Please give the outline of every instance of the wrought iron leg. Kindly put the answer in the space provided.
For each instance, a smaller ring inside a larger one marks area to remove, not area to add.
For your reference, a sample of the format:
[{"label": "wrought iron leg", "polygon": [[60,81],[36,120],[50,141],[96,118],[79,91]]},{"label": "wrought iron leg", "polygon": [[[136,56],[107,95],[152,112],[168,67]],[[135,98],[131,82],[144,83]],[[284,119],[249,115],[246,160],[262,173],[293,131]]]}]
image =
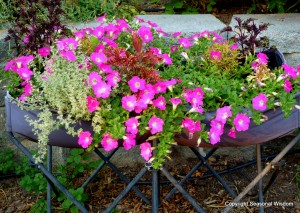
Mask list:
[{"label": "wrought iron leg", "polygon": [[[203,161],[199,161],[190,171],[179,183],[181,185],[183,185],[196,171],[204,162]],[[177,189],[175,186],[166,196],[164,199],[164,200],[168,200],[177,190]],[[207,159],[219,148],[213,148],[212,150],[211,148],[204,158]]]},{"label": "wrought iron leg", "polygon": [[[261,173],[262,169],[261,154],[261,145],[259,144],[257,144],[256,147],[257,166],[257,172],[258,174]],[[263,187],[263,179],[261,178],[258,183],[258,193],[259,203],[263,203],[264,202]],[[264,213],[264,207],[263,205],[259,205],[259,211],[260,213]]]},{"label": "wrought iron leg", "polygon": [[236,194],[228,185],[214,169],[208,164],[206,160],[195,148],[191,148],[191,149],[194,153],[203,163],[210,171],[212,174],[213,172],[214,177],[217,178],[217,179],[223,186],[231,196],[235,198],[237,196]]},{"label": "wrought iron leg", "polygon": [[[51,196],[52,188],[49,180],[47,180],[47,213],[51,213],[52,211],[52,200]],[[52,173],[52,146],[50,145],[47,146],[48,150],[47,167],[49,172]]]},{"label": "wrought iron leg", "polygon": [[160,204],[160,178],[159,176],[160,174],[159,170],[154,169],[151,171],[152,175],[152,213],[158,213],[158,211]]}]

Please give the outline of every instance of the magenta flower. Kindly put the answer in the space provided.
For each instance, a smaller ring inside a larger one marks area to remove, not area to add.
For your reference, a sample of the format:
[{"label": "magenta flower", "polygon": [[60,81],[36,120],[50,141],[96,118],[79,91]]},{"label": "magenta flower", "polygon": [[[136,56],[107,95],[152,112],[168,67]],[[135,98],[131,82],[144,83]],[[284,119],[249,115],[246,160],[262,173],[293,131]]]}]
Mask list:
[{"label": "magenta flower", "polygon": [[211,50],[213,51],[210,51],[210,59],[213,60],[220,60],[221,58],[221,52],[217,50],[215,51]]},{"label": "magenta flower", "polygon": [[106,76],[107,84],[112,87],[113,87],[113,88],[117,86],[118,82],[120,82],[121,79],[118,72],[111,72],[110,74]]},{"label": "magenta flower", "polygon": [[218,132],[214,131],[211,129],[208,134],[209,134],[210,142],[210,143],[214,145],[218,143],[218,141],[219,143],[221,139],[220,136],[221,136]]},{"label": "magenta flower", "polygon": [[105,99],[109,97],[109,95],[110,97],[111,87],[103,81],[98,82],[96,85],[95,85],[92,87],[95,95],[97,98],[103,98]]},{"label": "magenta flower", "polygon": [[231,107],[229,106],[225,106],[221,108],[219,108],[217,109],[216,116],[216,120],[220,121],[225,124],[229,116],[230,118],[232,115],[231,111]]},{"label": "magenta flower", "polygon": [[139,76],[135,76],[131,78],[132,79],[128,81],[128,84],[132,92],[136,92],[140,90],[143,90],[145,88],[146,82],[145,80],[138,77]]},{"label": "magenta flower", "polygon": [[160,56],[162,57],[165,64],[168,65],[172,65],[173,64],[172,59],[168,54],[161,54]]},{"label": "magenta flower", "polygon": [[231,128],[228,134],[229,137],[236,138],[236,132],[234,128]]},{"label": "magenta flower", "polygon": [[291,66],[290,66],[287,64],[283,64],[282,66],[284,70],[287,75],[294,79],[297,78],[297,72],[295,68]]},{"label": "magenta flower", "polygon": [[126,110],[130,112],[133,111],[136,105],[136,103],[137,101],[135,96],[133,95],[129,96],[128,94],[126,97],[125,95],[122,99],[122,107]]},{"label": "magenta flower", "polygon": [[203,105],[204,92],[203,91],[201,88],[196,88],[194,89],[189,89],[188,91],[184,91],[183,96],[187,102],[191,104],[192,108],[196,109]]},{"label": "magenta flower", "polygon": [[26,102],[27,100],[27,99],[26,95],[22,94],[19,98],[18,96],[18,100],[23,101],[21,102]]},{"label": "magenta flower", "polygon": [[152,156],[152,151],[151,144],[149,142],[145,142],[141,144],[140,145],[140,150],[141,150],[140,154],[144,159],[145,161],[149,161],[149,160]]},{"label": "magenta flower", "polygon": [[60,51],[59,54],[62,58],[68,61],[74,62],[76,59],[76,57],[73,51]]},{"label": "magenta flower", "polygon": [[244,131],[248,130],[250,123],[250,118],[247,116],[241,113],[240,113],[238,114],[237,114],[233,121],[234,125],[235,125],[235,129],[238,131]]},{"label": "magenta flower", "polygon": [[236,43],[230,46],[230,50],[234,50],[238,49],[238,43]]},{"label": "magenta flower", "polygon": [[20,78],[26,81],[29,81],[31,77],[33,74],[33,72],[28,68],[19,68],[17,72],[18,72]]},{"label": "magenta flower", "polygon": [[286,90],[284,91],[289,92],[293,89],[292,84],[287,78],[284,82],[284,83],[282,87]]},{"label": "magenta flower", "polygon": [[173,106],[173,110],[175,111],[178,105],[181,104],[182,104],[182,102],[180,98],[171,98],[170,101],[171,102]]},{"label": "magenta flower", "polygon": [[151,134],[153,134],[153,135],[159,132],[162,132],[163,130],[164,121],[162,119],[155,116],[152,116],[149,121],[148,125],[150,129]]},{"label": "magenta flower", "polygon": [[104,28],[101,26],[96,27],[94,30],[93,30],[91,34],[98,38],[99,40],[104,34]]},{"label": "magenta flower", "polygon": [[193,120],[189,118],[184,118],[186,119],[182,120],[182,126],[188,130],[189,132],[189,138],[191,139],[194,133],[201,130],[201,128],[200,121],[193,121]]},{"label": "magenta flower", "polygon": [[142,39],[145,43],[147,43],[153,40],[153,36],[150,28],[146,26],[141,26],[138,31],[138,34]]},{"label": "magenta flower", "polygon": [[83,131],[85,132],[80,132],[78,142],[79,146],[80,144],[82,148],[86,148],[92,143],[92,139],[91,134],[89,131]]},{"label": "magenta flower", "polygon": [[252,99],[252,104],[254,109],[257,110],[262,111],[266,109],[267,107],[267,103],[268,99],[267,96],[261,93],[262,94],[259,94],[255,97]]},{"label": "magenta flower", "polygon": [[67,52],[70,51],[74,51],[76,50],[78,46],[78,42],[74,39],[76,38],[64,38],[66,39],[62,39],[57,42],[57,48],[58,50]]},{"label": "magenta flower", "polygon": [[100,104],[98,100],[97,102],[97,99],[92,97],[92,96],[89,95],[87,98],[87,102],[86,106],[87,106],[89,112],[91,113],[95,111],[99,108],[99,104]]},{"label": "magenta flower", "polygon": [[124,142],[123,140],[123,146],[125,150],[129,150],[134,146],[136,145],[136,138],[135,140],[136,135],[134,134],[126,134],[123,138]]},{"label": "magenta flower", "polygon": [[159,96],[157,99],[153,100],[153,106],[154,106],[160,109],[161,110],[165,110],[166,108],[166,102],[164,97],[163,96]]},{"label": "magenta flower", "polygon": [[38,50],[38,54],[43,57],[45,57],[49,55],[50,53],[50,47],[46,46],[44,47],[43,47]]},{"label": "magenta flower", "polygon": [[180,38],[178,41],[179,44],[186,49],[190,48],[192,45],[192,44],[189,40],[188,38]]},{"label": "magenta flower", "polygon": [[216,132],[220,135],[222,135],[224,131],[224,123],[222,123],[222,122],[215,119],[213,119],[210,121],[211,131]]},{"label": "magenta flower", "polygon": [[32,94],[33,87],[32,86],[30,83],[26,83],[24,87],[23,95],[24,94],[26,96],[31,96]]},{"label": "magenta flower", "polygon": [[107,151],[107,152],[112,150],[118,147],[118,140],[112,138],[112,136],[108,133],[104,133],[103,138],[101,142],[101,144],[105,151]]},{"label": "magenta flower", "polygon": [[174,37],[177,37],[181,35],[181,32],[175,32],[171,35]]},{"label": "magenta flower", "polygon": [[102,77],[100,76],[98,72],[91,72],[89,75],[89,82],[91,87],[92,85],[92,87],[96,85],[102,81]]},{"label": "magenta flower", "polygon": [[107,58],[104,53],[100,52],[93,52],[92,54],[91,52],[90,58],[96,65],[100,65],[106,62],[107,62]]},{"label": "magenta flower", "polygon": [[136,135],[138,132],[138,119],[134,117],[130,118],[125,122],[126,129],[126,132]]},{"label": "magenta flower", "polygon": [[161,93],[165,93],[167,88],[167,86],[165,82],[158,82],[154,85],[153,86],[155,93],[156,94]]},{"label": "magenta flower", "polygon": [[129,28],[129,26],[127,22],[125,22],[127,21],[123,19],[119,19],[117,20],[118,26],[120,31],[126,32]]},{"label": "magenta flower", "polygon": [[261,52],[257,54],[257,57],[260,64],[267,64],[268,62],[267,55],[263,53],[261,53]]}]

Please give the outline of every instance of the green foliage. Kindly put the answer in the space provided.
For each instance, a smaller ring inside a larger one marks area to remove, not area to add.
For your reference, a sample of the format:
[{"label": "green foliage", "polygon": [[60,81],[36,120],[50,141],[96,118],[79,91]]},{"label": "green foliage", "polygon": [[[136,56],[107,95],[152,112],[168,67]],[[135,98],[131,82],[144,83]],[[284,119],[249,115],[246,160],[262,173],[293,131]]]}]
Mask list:
[{"label": "green foliage", "polygon": [[14,161],[14,155],[13,151],[7,148],[0,150],[0,173],[5,174],[12,172],[13,172],[16,165],[16,163]]},{"label": "green foliage", "polygon": [[47,211],[47,202],[44,198],[40,198],[40,200],[39,198],[33,206],[31,206],[29,213],[46,213]]},{"label": "green foliage", "polygon": [[209,0],[209,1],[206,8],[208,9],[206,9],[208,13],[211,13],[214,5],[216,5],[216,0]]}]

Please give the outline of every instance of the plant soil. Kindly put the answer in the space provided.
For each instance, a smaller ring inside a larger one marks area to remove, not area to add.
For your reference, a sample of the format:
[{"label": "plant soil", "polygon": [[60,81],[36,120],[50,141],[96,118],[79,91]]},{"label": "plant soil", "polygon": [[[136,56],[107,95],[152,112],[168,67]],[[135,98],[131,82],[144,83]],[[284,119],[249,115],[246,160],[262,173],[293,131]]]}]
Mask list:
[{"label": "plant soil", "polygon": [[[298,197],[297,199],[298,188],[295,180],[296,176],[296,168],[300,161],[299,143],[294,149],[295,153],[286,155],[282,160],[282,165],[278,171],[278,175],[274,182],[265,194],[265,202],[273,203],[265,208],[265,212],[269,213],[278,212],[291,212],[300,213],[300,202]],[[184,185],[184,187],[205,211],[213,213],[219,212],[226,207],[226,203],[234,200],[224,189],[220,183],[213,177],[202,179],[203,175],[210,173],[202,165]],[[94,182],[90,183],[85,191],[88,195],[89,199],[85,204],[86,208],[92,213],[101,212],[116,198],[126,185],[108,166],[100,172]],[[19,177],[0,178],[0,213],[21,212],[29,212],[30,208],[36,202],[39,197],[26,191],[18,185]],[[223,175],[221,176],[238,195],[250,182],[256,175],[256,167],[255,164]],[[135,193],[131,191],[121,201],[116,208],[119,212],[127,212],[146,213],[151,212],[151,206],[146,204]],[[196,212],[192,206],[178,191],[167,201],[163,200],[158,212]],[[184,162],[176,162],[176,159],[167,163],[166,167],[177,180],[181,180],[184,176],[197,162],[196,158],[191,158]],[[233,158],[227,155],[222,156],[214,155],[207,161],[218,171],[229,168],[235,165],[239,165],[245,163],[238,158]],[[248,202],[248,206],[240,208],[235,208],[230,212],[243,212],[247,213],[258,212],[258,208],[252,205],[257,202],[257,189],[255,186],[241,202]],[[289,138],[284,138],[279,140],[266,143],[262,146],[263,156],[280,151],[288,142]],[[121,168],[125,176],[132,179],[141,169],[140,165],[133,165],[131,168],[127,167]],[[166,178],[161,174],[161,197],[165,197],[172,188],[171,184],[167,183]],[[151,201],[151,186],[149,185],[138,185],[138,187]],[[79,186],[86,180],[86,174],[84,177],[73,179],[74,185]],[[53,212],[64,212],[59,209],[55,197],[53,200],[54,205]],[[275,169],[263,178],[265,187]],[[275,205],[275,202],[285,202],[293,205],[284,207]],[[145,176],[141,180],[150,180],[150,172],[147,172]],[[267,161],[262,164],[267,165]],[[269,158],[268,162],[272,161]]]}]

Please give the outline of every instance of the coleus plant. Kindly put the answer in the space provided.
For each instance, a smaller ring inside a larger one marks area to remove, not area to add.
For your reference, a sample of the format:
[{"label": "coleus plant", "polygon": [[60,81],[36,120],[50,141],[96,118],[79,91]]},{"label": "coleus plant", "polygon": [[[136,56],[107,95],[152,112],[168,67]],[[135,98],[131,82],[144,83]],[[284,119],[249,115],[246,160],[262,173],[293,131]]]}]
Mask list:
[{"label": "coleus plant", "polygon": [[[251,118],[258,124],[267,121],[262,111],[280,106],[287,117],[295,105],[294,95],[299,90],[297,82],[300,72],[300,65],[297,69],[286,64],[273,70],[267,67],[268,59],[264,53],[253,54],[247,53],[244,63],[240,62],[241,51],[237,43],[225,40],[215,32],[203,31],[188,37],[179,31],[169,35],[154,23],[137,18],[131,24],[124,20],[106,21],[105,16],[98,19],[99,27],[77,30],[72,37],[57,40],[54,45],[42,47],[35,54],[17,57],[6,64],[5,71],[19,76],[21,94],[15,93],[14,88],[10,89],[11,94],[17,99],[20,105],[30,104],[29,109],[41,109],[38,120],[28,120],[33,126],[33,131],[38,133],[40,152],[36,160],[41,161],[44,156],[49,133],[63,126],[72,136],[78,136],[78,142],[84,149],[91,150],[100,145],[107,151],[117,148],[121,142],[126,151],[139,144],[142,158],[153,163],[154,168],[159,168],[168,157],[172,146],[176,145],[174,137],[186,129],[190,138],[197,133],[199,137],[198,143],[208,143],[215,144],[219,143],[223,134],[235,137],[236,132],[248,130]],[[74,128],[75,123],[83,120],[92,122],[93,132]],[[207,123],[203,122],[208,112],[215,112],[215,116]],[[137,144],[136,139],[145,134],[147,138]],[[225,124],[232,125],[230,131],[225,133],[224,128]],[[53,109],[57,114],[56,119],[52,116]],[[159,140],[157,144],[151,143],[155,139]]]}]

